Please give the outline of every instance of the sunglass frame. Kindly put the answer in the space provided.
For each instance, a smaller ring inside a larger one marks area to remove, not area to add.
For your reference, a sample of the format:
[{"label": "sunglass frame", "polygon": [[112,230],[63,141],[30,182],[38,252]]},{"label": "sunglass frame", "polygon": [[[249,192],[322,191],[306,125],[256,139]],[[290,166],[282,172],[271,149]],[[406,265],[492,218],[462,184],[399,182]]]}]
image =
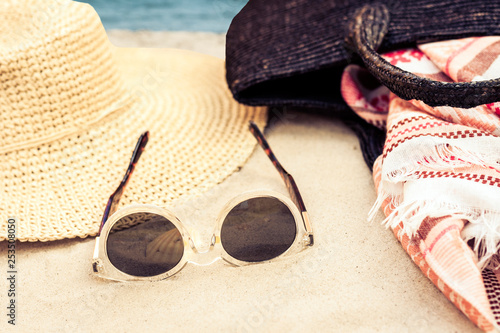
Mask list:
[{"label": "sunglass frame", "polygon": [[[209,240],[209,247],[207,251],[201,252],[196,248],[194,240],[187,228],[171,210],[152,205],[131,205],[115,212],[103,227],[100,236],[96,238],[92,267],[95,274],[103,278],[119,281],[147,281],[152,282],[166,279],[181,271],[189,263],[204,265],[210,264],[220,259],[234,266],[242,266],[279,261],[289,256],[300,252],[311,245],[311,233],[306,230],[306,222],[298,208],[288,197],[278,192],[263,190],[241,193],[226,204],[218,215],[216,227]],[[178,229],[182,237],[184,246],[183,256],[177,265],[170,270],[161,274],[149,277],[134,276],[121,271],[112,264],[107,254],[107,239],[114,224],[124,217],[136,213],[153,213],[164,217]],[[240,203],[253,198],[260,198],[265,197],[277,199],[288,207],[294,218],[296,226],[296,233],[294,241],[286,251],[280,255],[269,260],[254,262],[241,261],[233,257],[226,252],[221,241],[221,230],[226,217],[234,207]]]}]

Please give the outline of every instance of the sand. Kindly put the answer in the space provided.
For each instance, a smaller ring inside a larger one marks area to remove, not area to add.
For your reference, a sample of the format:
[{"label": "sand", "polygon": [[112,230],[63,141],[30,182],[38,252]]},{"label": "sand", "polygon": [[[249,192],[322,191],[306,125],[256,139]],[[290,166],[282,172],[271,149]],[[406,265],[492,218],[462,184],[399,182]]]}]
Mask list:
[{"label": "sand", "polygon": [[[266,135],[280,161],[295,178],[308,208],[316,239],[315,247],[280,262],[239,267],[232,267],[220,261],[208,266],[187,265],[182,272],[167,280],[153,283],[116,283],[94,277],[90,268],[95,239],[77,239],[46,243],[18,243],[18,315],[15,329],[8,325],[5,314],[0,322],[0,332],[129,332],[143,330],[163,332],[311,332],[473,332],[478,330],[421,272],[411,260],[390,231],[379,225],[383,218],[380,212],[373,224],[367,222],[368,212],[376,198],[370,171],[363,161],[357,139],[353,133],[336,118],[288,111],[269,125]],[[245,191],[269,189],[286,194],[286,190],[273,166],[259,147],[240,171],[204,195],[178,207],[171,207],[189,227],[198,230],[198,245],[208,245],[208,236],[219,212],[227,201]],[[108,36],[115,45],[128,47],[137,46],[186,48],[224,58],[224,36],[204,33],[184,33],[111,31]],[[1,279],[0,289],[3,312],[7,290],[6,279]],[[0,266],[6,267],[6,246],[0,250]]]},{"label": "sand", "polygon": [[135,32],[124,30],[112,30],[108,32],[108,37],[113,44],[120,47],[141,47],[156,48],[160,47],[186,49],[215,56],[224,59],[225,57],[225,35],[207,32],[172,32],[150,31],[139,31]]}]

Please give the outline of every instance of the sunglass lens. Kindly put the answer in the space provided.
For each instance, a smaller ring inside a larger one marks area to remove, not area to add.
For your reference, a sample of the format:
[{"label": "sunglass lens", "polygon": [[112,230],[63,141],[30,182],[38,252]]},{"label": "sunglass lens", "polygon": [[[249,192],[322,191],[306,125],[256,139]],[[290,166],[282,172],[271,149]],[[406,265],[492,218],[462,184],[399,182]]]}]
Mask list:
[{"label": "sunglass lens", "polygon": [[270,197],[257,197],[242,202],[233,208],[226,217],[221,229],[221,243],[226,252],[234,258],[242,261],[253,262],[263,261],[272,259],[284,253],[294,242],[296,235],[296,225],[294,216],[288,207],[278,199]]},{"label": "sunglass lens", "polygon": [[179,231],[172,222],[163,216],[152,213],[133,213],[122,218],[114,224],[109,233],[106,245],[108,257],[110,261],[116,268],[125,273],[135,276],[148,277],[158,275],[167,272],[176,266],[180,261],[184,252],[184,245],[182,237]]}]

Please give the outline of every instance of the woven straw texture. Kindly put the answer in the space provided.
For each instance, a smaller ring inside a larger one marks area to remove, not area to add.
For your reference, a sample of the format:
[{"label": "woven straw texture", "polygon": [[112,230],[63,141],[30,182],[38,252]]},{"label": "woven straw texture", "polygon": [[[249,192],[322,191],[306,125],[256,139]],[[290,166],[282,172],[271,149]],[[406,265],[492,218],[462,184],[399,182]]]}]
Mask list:
[{"label": "woven straw texture", "polygon": [[3,1],[0,7],[0,129],[0,240],[7,239],[6,225],[8,217],[17,217],[17,238],[21,241],[44,241],[96,235],[102,213],[110,194],[115,190],[124,174],[139,135],[146,130],[150,130],[150,140],[124,193],[120,206],[133,203],[154,204],[165,207],[177,200],[199,195],[222,181],[244,164],[257,143],[248,130],[248,123],[251,119],[263,128],[267,118],[267,109],[242,106],[233,100],[224,80],[224,62],[219,59],[186,51],[162,49],[120,49],[110,44],[99,18],[91,6],[71,1],[31,1]]},{"label": "woven straw texture", "polygon": [[[346,65],[353,63],[361,64],[363,60],[352,49],[348,49],[345,37],[349,35],[350,25],[363,5],[381,3],[388,7],[390,17],[387,32],[374,29],[383,39],[377,50],[382,52],[432,40],[444,40],[470,36],[500,35],[500,1],[483,0],[471,2],[467,0],[421,0],[407,1],[385,0],[272,0],[251,0],[233,20],[227,34],[226,43],[226,63],[228,84],[236,100],[247,105],[325,107],[328,113],[338,113],[356,133],[367,165],[372,168],[375,159],[382,151],[385,134],[352,116],[340,93],[341,76]],[[394,68],[378,67],[382,62],[372,63],[370,67],[381,78],[387,78],[384,83],[401,96],[408,98],[427,96],[436,100],[435,105],[445,100],[445,104],[477,105],[477,96],[483,98],[483,91],[491,97],[498,91],[499,83],[494,83],[492,88],[481,83],[479,89],[473,91],[455,84],[447,85],[444,89],[458,90],[454,95],[433,89],[434,82],[422,82],[407,74],[393,73]],[[467,99],[456,98],[457,94],[468,95]]]},{"label": "woven straw texture", "polygon": [[479,105],[497,102],[500,94],[500,78],[471,82],[443,82],[421,77],[392,65],[376,52],[387,32],[390,20],[389,10],[383,4],[372,4],[364,7],[359,10],[350,24],[349,34],[346,38],[346,43],[351,49],[359,54],[369,71],[384,85],[397,95],[406,100],[419,100],[431,106],[448,106],[470,108]]},{"label": "woven straw texture", "polygon": [[347,50],[344,39],[348,32],[348,26],[354,17],[358,9],[369,3],[381,3],[386,5],[390,14],[390,22],[385,36],[378,51],[384,52],[420,42],[455,39],[469,36],[500,35],[500,1],[480,0],[472,2],[468,0],[416,0],[412,1],[378,0],[273,0],[254,0],[249,2],[233,20],[227,34],[226,49],[227,78],[231,90],[238,101],[250,105],[270,105],[274,106],[289,105],[326,107],[334,111],[344,111],[348,110],[340,95],[340,80],[344,67],[349,63],[361,61],[354,52]]}]

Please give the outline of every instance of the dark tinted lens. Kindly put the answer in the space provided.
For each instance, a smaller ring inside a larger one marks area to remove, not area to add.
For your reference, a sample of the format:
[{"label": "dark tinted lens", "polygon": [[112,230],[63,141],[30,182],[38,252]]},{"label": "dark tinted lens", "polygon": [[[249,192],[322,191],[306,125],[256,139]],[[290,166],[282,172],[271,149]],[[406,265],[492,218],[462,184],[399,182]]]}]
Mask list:
[{"label": "dark tinted lens", "polygon": [[223,224],[221,231],[221,243],[227,253],[238,260],[253,262],[269,260],[278,256],[285,252],[293,243],[296,235],[296,225],[294,217],[288,207],[278,199],[266,197],[248,199],[234,207],[227,216]]},{"label": "dark tinted lens", "polygon": [[154,276],[168,271],[177,265],[183,256],[184,248],[182,237],[178,229],[168,220],[164,217],[153,213],[135,213],[122,218],[111,229],[107,241],[107,249],[108,257],[111,262],[116,268],[125,273],[136,276]]}]

